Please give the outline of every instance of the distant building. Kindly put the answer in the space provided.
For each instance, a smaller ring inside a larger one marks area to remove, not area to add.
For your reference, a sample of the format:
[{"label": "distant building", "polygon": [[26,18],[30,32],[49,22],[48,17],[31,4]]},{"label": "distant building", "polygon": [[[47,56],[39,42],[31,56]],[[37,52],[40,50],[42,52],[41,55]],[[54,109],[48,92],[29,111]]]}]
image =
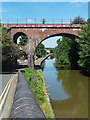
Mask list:
[{"label": "distant building", "polygon": [[37,60],[39,58],[36,56],[34,56],[34,60]]},{"label": "distant building", "polygon": [[50,49],[46,49],[44,50],[48,53],[50,53]]}]

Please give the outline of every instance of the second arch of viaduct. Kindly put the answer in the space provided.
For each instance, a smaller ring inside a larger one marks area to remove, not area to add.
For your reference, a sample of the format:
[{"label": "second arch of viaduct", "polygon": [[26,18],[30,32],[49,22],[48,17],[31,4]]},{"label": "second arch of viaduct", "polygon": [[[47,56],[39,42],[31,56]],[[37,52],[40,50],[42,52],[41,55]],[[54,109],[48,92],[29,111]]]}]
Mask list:
[{"label": "second arch of viaduct", "polygon": [[57,36],[63,36],[68,37],[74,40],[76,38],[74,37],[79,37],[78,31],[82,30],[80,29],[81,25],[79,24],[75,24],[77,25],[73,24],[74,25],[69,24],[53,24],[55,25],[51,24],[26,24],[28,25],[24,24],[17,24],[19,25],[15,24],[4,24],[5,27],[10,28],[11,28],[9,32],[10,32],[11,37],[15,44],[16,42],[18,37],[22,35],[26,35],[28,39],[27,43],[23,46],[19,47],[21,51],[22,49],[27,55],[28,53],[28,66],[33,69],[34,67],[34,53],[36,48],[38,44],[42,42],[44,40],[50,37]]}]

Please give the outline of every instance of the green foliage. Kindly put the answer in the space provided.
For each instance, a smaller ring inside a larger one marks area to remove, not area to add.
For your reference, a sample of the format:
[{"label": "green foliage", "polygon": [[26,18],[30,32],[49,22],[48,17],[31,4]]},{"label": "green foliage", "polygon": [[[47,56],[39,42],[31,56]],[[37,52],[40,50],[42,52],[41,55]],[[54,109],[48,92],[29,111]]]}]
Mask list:
[{"label": "green foliage", "polygon": [[0,31],[0,38],[1,42],[0,40],[0,46],[2,46],[2,69],[3,71],[7,71],[8,70],[16,67],[16,57],[17,59],[20,55],[21,53],[22,52],[18,50],[20,49],[15,48],[15,46],[13,44],[9,34],[7,31],[8,31],[8,29],[2,26],[0,29],[1,33]]},{"label": "green foliage", "polygon": [[32,91],[33,92],[38,103],[39,104],[41,104],[39,105],[43,104],[44,100],[44,96],[43,85],[43,80],[39,73],[35,70],[30,69],[28,68],[23,69],[25,70],[25,73],[23,73],[29,84]]},{"label": "green foliage", "polygon": [[59,58],[59,59],[58,63],[61,64],[65,64],[63,65],[68,64],[70,63],[67,57],[64,57],[68,55],[63,55],[63,53]]},{"label": "green foliage", "polygon": [[56,48],[50,48],[50,53],[54,53],[55,49]]},{"label": "green foliage", "polygon": [[68,53],[70,63],[71,65],[71,69],[78,69],[78,65],[79,55],[78,53],[79,49],[79,45],[75,40],[71,40],[70,46],[69,55]]},{"label": "green foliage", "polygon": [[78,43],[74,41],[76,40],[71,40],[70,38],[62,37],[62,40],[58,39],[57,42],[58,45],[57,46],[55,49],[55,55],[57,62],[56,62],[58,66],[58,64],[65,65],[70,65],[71,67],[71,69],[77,69],[78,68],[78,64],[77,61],[79,60],[78,49]]},{"label": "green foliage", "polygon": [[20,40],[19,44],[20,46],[24,46],[27,42],[27,36],[23,35],[22,34]]},{"label": "green foliage", "polygon": [[88,20],[87,25],[86,25],[81,28],[82,30],[83,31],[79,32],[79,34],[81,38],[82,39],[76,39],[76,40],[80,46],[79,49],[79,53],[78,51],[80,58],[78,62],[78,63],[80,66],[81,67],[89,74],[90,72],[90,20]]},{"label": "green foliage", "polygon": [[85,24],[86,22],[84,19],[79,16],[75,18],[72,22],[72,24]]},{"label": "green foliage", "polygon": [[[78,69],[80,67],[82,68],[84,72],[88,73],[89,76],[90,72],[90,17],[87,21],[87,25],[85,25],[81,27],[81,31],[79,31],[79,34],[81,39],[77,38],[79,39],[76,38],[75,40],[71,40],[68,38],[63,37],[61,41],[60,38],[58,41],[57,39],[57,44],[58,44],[56,48],[55,49],[55,55],[57,62],[57,64],[70,64],[72,69]],[[74,21],[73,23],[78,23],[82,24],[81,23],[76,21],[79,21],[76,19],[75,18],[76,22]],[[77,18],[80,20],[80,17]],[[83,21],[82,23],[84,23]]]},{"label": "green foliage", "polygon": [[35,54],[39,59],[43,54],[45,56],[47,54],[45,50],[44,51],[45,47],[41,42],[36,48]]},{"label": "green foliage", "polygon": [[68,38],[62,37],[62,40],[58,39],[57,42],[58,45],[57,46],[55,49],[55,56],[57,60],[58,64],[70,64],[68,55],[70,47],[69,45],[71,40]]},{"label": "green foliage", "polygon": [[38,72],[35,70],[28,68],[23,69],[26,71],[22,73],[24,74],[24,75],[29,84],[32,91],[35,96],[36,99],[39,105],[44,113],[47,119],[48,118],[52,118],[52,113],[50,109],[50,107],[48,103],[47,96],[47,94],[45,92],[48,90],[44,87],[42,71],[40,69]]},{"label": "green foliage", "polygon": [[[6,28],[2,26],[0,29],[1,29],[0,38],[1,39],[0,44],[2,47],[2,70],[5,70],[9,68],[9,64],[10,64],[9,62],[11,62],[12,65],[13,62],[13,54],[12,43],[11,43],[9,34],[7,34],[7,29]],[[10,65],[10,66],[11,66],[11,65]]]},{"label": "green foliage", "polygon": [[0,30],[6,30],[7,32],[12,28],[7,28],[2,25],[0,25]]},{"label": "green foliage", "polygon": [[89,24],[90,23],[90,19],[89,17],[86,23]]},{"label": "green foliage", "polygon": [[43,17],[42,24],[45,24],[46,21]]}]

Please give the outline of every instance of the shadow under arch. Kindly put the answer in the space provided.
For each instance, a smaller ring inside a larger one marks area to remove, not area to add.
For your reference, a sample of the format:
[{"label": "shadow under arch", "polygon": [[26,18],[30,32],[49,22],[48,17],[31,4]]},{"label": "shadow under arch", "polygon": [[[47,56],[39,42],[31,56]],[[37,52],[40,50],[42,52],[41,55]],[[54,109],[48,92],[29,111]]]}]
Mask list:
[{"label": "shadow under arch", "polygon": [[[59,34],[54,34],[47,37],[41,40],[36,46],[36,47],[45,40],[49,38],[59,36],[63,36],[69,38],[73,40],[75,40],[75,38],[82,39],[78,36],[73,34],[67,33],[57,33]],[[35,48],[34,55],[36,50]]]},{"label": "shadow under arch", "polygon": [[25,33],[21,32],[18,32],[14,34],[13,39],[13,41],[16,45],[17,43],[17,39],[21,36],[23,35],[27,37],[27,39],[28,39],[27,35]]},{"label": "shadow under arch", "polygon": [[57,33],[59,34],[54,34],[49,36],[42,40],[41,41],[39,44],[45,40],[51,37],[60,36],[62,36],[70,38],[74,40],[75,38],[79,38],[80,40],[80,37],[76,35],[68,33]]}]

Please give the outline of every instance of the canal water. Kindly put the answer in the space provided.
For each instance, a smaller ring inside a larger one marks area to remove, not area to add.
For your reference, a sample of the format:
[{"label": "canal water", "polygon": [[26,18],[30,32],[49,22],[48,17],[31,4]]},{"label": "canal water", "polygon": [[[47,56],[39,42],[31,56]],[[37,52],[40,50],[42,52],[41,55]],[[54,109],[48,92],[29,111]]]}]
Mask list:
[{"label": "canal water", "polygon": [[54,65],[55,61],[55,59],[49,59],[45,60],[45,65],[43,71],[43,75],[48,88],[50,100],[51,100],[52,107],[56,118],[87,118],[88,116],[88,77],[85,76],[81,74],[79,70],[57,70]]}]

